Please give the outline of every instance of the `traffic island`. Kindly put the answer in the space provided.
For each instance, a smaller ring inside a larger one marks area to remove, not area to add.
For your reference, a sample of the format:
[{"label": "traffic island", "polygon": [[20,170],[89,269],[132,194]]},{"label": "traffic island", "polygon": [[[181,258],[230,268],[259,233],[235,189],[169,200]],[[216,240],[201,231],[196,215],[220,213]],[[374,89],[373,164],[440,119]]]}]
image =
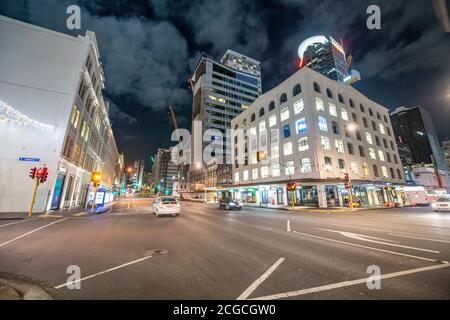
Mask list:
[{"label": "traffic island", "polygon": [[67,298],[54,288],[42,282],[23,276],[0,272],[0,300],[59,300]]}]

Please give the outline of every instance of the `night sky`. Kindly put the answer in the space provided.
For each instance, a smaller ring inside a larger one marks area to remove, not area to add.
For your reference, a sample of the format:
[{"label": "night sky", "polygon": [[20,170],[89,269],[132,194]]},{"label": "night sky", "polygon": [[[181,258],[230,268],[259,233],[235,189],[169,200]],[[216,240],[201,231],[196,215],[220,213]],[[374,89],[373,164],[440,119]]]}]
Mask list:
[{"label": "night sky", "polygon": [[[430,112],[440,139],[450,138],[450,33],[445,33],[438,22],[430,0],[401,1],[271,0],[198,0],[148,0],[124,1],[100,0],[96,1],[54,0],[0,0],[0,14],[72,35],[84,34],[87,29],[96,32],[106,77],[106,88],[103,94],[110,102],[113,127],[119,150],[124,152],[127,164],[139,159],[147,159],[160,147],[171,146],[170,135],[173,129],[167,111],[168,103],[174,103],[180,126],[190,129],[191,109],[191,97],[187,81],[201,52],[206,52],[218,60],[228,48],[261,61],[263,92],[268,91],[297,70],[297,48],[301,41],[310,36],[324,34],[342,40],[346,51],[352,54],[363,79],[353,86],[373,100],[393,110],[399,106],[421,105]],[[66,7],[74,3],[81,7],[81,30],[71,31],[66,28]],[[366,29],[366,9],[372,3],[381,7],[381,30]]]}]

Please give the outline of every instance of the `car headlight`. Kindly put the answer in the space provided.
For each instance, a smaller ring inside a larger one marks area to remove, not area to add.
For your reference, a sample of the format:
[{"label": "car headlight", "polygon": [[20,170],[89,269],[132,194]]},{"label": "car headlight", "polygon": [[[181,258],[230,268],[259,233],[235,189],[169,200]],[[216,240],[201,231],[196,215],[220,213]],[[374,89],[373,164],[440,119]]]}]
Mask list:
[{"label": "car headlight", "polygon": [[437,204],[436,203],[432,203],[431,205],[433,208],[437,207]]},{"label": "car headlight", "polygon": [[230,206],[235,206],[237,204],[233,203],[229,203]]}]

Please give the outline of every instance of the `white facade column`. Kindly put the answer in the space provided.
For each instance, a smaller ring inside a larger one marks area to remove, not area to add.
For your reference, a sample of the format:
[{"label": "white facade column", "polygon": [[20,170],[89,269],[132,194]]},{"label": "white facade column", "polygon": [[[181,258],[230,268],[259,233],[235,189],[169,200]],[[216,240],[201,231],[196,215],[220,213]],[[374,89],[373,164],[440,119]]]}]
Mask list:
[{"label": "white facade column", "polygon": [[325,185],[319,184],[321,185],[317,185],[318,199],[320,209],[321,208],[327,208],[326,193],[325,189]]},{"label": "white facade column", "polygon": [[288,191],[287,192],[287,187],[285,186],[283,186],[283,201],[285,206],[289,206],[287,195]]}]

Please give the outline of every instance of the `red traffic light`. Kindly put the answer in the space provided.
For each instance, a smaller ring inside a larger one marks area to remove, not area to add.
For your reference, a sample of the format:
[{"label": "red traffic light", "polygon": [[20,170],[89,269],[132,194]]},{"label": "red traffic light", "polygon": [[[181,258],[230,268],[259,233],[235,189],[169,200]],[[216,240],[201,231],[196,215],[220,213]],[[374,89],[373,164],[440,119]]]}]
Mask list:
[{"label": "red traffic light", "polygon": [[296,183],[294,182],[290,182],[288,183],[287,184],[287,191],[295,191],[296,189]]},{"label": "red traffic light", "polygon": [[48,175],[48,168],[46,167],[44,167],[39,169],[43,171],[41,171],[40,179],[40,183],[44,183],[47,179]]},{"label": "red traffic light", "polygon": [[36,175],[37,168],[35,167],[34,167],[30,169],[29,177],[32,179],[35,179]]}]

